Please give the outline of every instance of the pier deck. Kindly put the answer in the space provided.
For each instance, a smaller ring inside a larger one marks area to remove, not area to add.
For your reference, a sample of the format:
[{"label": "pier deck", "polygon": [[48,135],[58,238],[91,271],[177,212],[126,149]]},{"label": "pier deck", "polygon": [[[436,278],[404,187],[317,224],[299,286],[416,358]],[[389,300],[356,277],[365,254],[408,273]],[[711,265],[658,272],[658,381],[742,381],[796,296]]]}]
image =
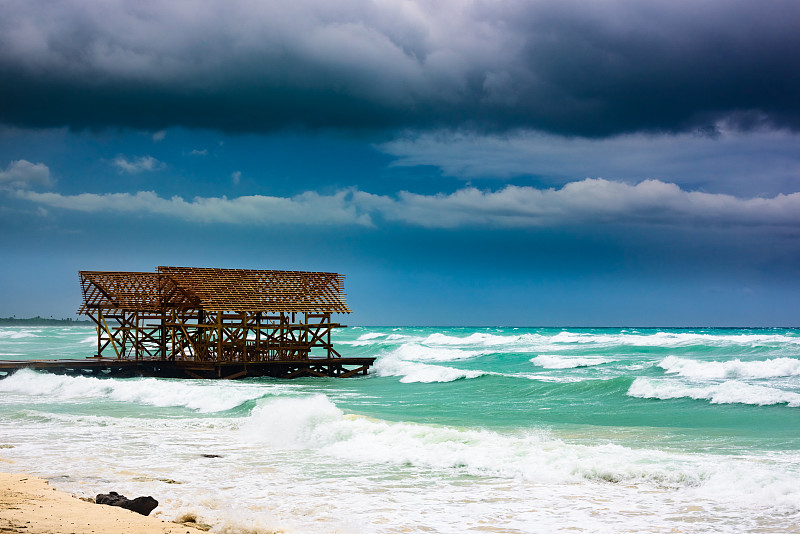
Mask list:
[{"label": "pier deck", "polygon": [[135,377],[139,376],[171,378],[216,379],[236,379],[250,377],[294,378],[308,376],[346,378],[366,373],[376,358],[312,358],[304,360],[276,360],[257,362],[225,362],[181,360],[174,361],[155,359],[124,359],[91,357],[84,359],[33,360],[0,360],[0,379],[25,368],[57,374],[76,376],[117,377]]}]

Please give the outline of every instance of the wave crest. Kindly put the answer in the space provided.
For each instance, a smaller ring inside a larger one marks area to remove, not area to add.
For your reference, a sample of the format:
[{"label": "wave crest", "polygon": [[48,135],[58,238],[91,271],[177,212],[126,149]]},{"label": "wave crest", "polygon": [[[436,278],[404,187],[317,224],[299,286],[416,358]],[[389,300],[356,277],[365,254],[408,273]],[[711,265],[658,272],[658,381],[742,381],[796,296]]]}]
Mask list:
[{"label": "wave crest", "polygon": [[[733,473],[746,479],[762,475],[746,462],[727,462],[725,466],[714,460],[649,449],[634,449],[610,443],[591,445],[568,443],[544,431],[508,434],[485,430],[458,429],[453,427],[383,421],[344,413],[324,395],[270,399],[253,409],[249,421],[239,429],[247,442],[263,443],[282,449],[310,449],[326,455],[360,464],[371,463],[400,465],[429,470],[455,471],[460,474],[530,480],[537,483],[573,483],[583,481],[626,484],[647,484],[662,488],[716,488]],[[759,480],[765,491],[772,492],[772,486],[786,483],[793,475],[788,474],[780,480]]]},{"label": "wave crest", "polygon": [[373,368],[377,376],[401,376],[400,383],[416,383],[449,382],[461,379],[477,378],[488,373],[478,370],[464,370],[451,367],[404,361],[396,358],[384,358],[377,361]]},{"label": "wave crest", "polygon": [[48,402],[55,400],[72,401],[86,399],[106,399],[114,401],[135,403],[161,407],[183,407],[205,413],[226,411],[234,408],[248,401],[262,397],[266,392],[263,386],[248,385],[242,388],[228,384],[222,385],[151,378],[137,379],[107,379],[91,377],[76,377],[39,373],[24,369],[0,381],[0,391],[37,397],[42,396],[47,397]]},{"label": "wave crest", "polygon": [[596,366],[616,361],[608,358],[596,357],[574,357],[543,354],[530,359],[532,364],[548,369],[565,369]]},{"label": "wave crest", "polygon": [[766,405],[785,404],[791,408],[800,407],[800,394],[763,386],[753,385],[734,380],[730,380],[719,384],[697,387],[670,380],[652,380],[639,377],[634,380],[627,393],[630,397],[651,398],[666,400],[680,398],[689,398],[697,400],[707,400],[713,404],[745,404],[762,406]]},{"label": "wave crest", "polygon": [[0,339],[19,339],[35,337],[40,337],[36,335],[42,331],[38,330],[12,330],[0,329]]},{"label": "wave crest", "polygon": [[707,379],[729,379],[734,378],[757,379],[772,378],[794,376],[800,376],[800,360],[792,358],[779,358],[755,361],[742,361],[738,359],[722,362],[714,361],[706,362],[672,356],[668,356],[657,365],[668,373],[685,377]]}]

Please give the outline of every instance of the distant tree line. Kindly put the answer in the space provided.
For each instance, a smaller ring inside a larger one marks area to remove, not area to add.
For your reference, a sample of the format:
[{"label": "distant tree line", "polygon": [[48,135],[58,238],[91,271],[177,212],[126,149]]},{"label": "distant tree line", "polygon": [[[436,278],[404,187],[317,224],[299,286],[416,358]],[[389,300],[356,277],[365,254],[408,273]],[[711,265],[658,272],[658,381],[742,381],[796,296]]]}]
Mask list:
[{"label": "distant tree line", "polygon": [[93,324],[89,321],[83,320],[74,320],[70,318],[63,319],[45,318],[38,316],[31,318],[17,318],[14,316],[5,318],[0,317],[0,326],[83,326]]}]

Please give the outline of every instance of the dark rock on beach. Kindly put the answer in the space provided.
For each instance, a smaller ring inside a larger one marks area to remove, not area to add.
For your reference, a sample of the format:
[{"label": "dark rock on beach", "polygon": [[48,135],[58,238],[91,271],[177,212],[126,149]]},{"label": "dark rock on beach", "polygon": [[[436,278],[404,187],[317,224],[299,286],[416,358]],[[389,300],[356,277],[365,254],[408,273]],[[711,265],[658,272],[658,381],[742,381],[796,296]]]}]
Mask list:
[{"label": "dark rock on beach", "polygon": [[152,510],[158,506],[158,501],[150,496],[141,496],[131,500],[113,491],[108,494],[98,494],[95,500],[96,504],[103,504],[113,506],[118,506],[135,512],[145,516],[148,516]]}]

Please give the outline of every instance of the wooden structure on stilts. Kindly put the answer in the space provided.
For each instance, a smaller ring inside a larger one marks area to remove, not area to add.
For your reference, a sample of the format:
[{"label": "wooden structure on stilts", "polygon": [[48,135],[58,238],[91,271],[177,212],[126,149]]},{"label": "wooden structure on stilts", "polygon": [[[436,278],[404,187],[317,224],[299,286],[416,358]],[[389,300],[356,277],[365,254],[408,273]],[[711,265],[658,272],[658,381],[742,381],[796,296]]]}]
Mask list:
[{"label": "wooden structure on stilts", "polygon": [[351,313],[344,300],[343,276],[335,273],[263,270],[224,269],[162,266],[154,272],[119,272],[79,271],[83,302],[78,313],[88,316],[97,326],[97,353],[85,361],[14,362],[17,368],[23,366],[56,372],[113,376],[152,376],[198,378],[240,378],[250,376],[270,376],[288,378],[303,376],[347,377],[367,373],[375,358],[343,358],[331,343],[332,330],[345,326],[332,321],[333,313]]}]

